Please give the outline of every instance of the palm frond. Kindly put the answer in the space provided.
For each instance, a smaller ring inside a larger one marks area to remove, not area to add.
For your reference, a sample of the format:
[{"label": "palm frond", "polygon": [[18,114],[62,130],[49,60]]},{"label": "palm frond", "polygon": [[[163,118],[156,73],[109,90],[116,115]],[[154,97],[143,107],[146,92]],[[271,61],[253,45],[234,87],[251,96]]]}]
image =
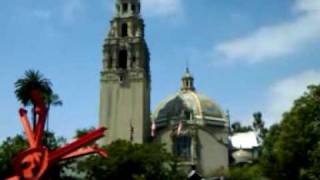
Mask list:
[{"label": "palm frond", "polygon": [[31,99],[31,91],[34,90],[39,90],[42,94],[44,96],[50,96],[54,93],[53,92],[51,88],[52,84],[50,80],[46,78],[44,78],[42,74],[38,71],[32,70],[27,70],[25,73],[23,78],[19,79],[15,82],[15,93],[18,100],[25,106],[32,104]]}]

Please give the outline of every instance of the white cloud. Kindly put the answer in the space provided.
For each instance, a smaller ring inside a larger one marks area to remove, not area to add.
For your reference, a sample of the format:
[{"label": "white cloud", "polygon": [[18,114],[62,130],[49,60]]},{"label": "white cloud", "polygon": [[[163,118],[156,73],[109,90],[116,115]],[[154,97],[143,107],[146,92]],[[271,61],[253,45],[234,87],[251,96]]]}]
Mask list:
[{"label": "white cloud", "polygon": [[176,16],[181,14],[182,12],[182,0],[141,0],[142,4],[142,13],[146,15],[147,16],[152,16],[150,17],[157,16],[166,16],[164,17],[172,16]]},{"label": "white cloud", "polygon": [[305,45],[317,39],[320,39],[320,0],[296,0],[295,6],[293,8],[294,12],[298,15],[296,19],[278,24],[269,26],[261,27],[251,34],[247,36],[242,37],[219,44],[214,48],[215,52],[223,55],[228,62],[241,61],[245,61],[249,63],[255,63],[273,59],[277,57],[285,56],[297,51]]},{"label": "white cloud", "polygon": [[319,11],[320,9],[320,1],[318,0],[297,0],[296,4],[295,5],[294,9],[298,11],[308,11],[306,12],[315,11]]},{"label": "white cloud", "polygon": [[289,110],[292,106],[294,101],[298,98],[303,95],[303,93],[307,90],[307,86],[314,84],[320,84],[320,70],[309,70],[297,75],[281,80],[273,84],[272,85],[269,90],[269,96],[265,113],[268,124],[280,121],[283,113]]}]

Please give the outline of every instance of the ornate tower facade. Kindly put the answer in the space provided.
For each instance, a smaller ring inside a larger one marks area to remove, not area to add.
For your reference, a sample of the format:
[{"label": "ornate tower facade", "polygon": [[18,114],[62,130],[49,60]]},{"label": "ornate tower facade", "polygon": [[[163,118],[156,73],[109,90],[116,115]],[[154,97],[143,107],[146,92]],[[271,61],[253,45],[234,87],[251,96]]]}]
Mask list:
[{"label": "ornate tower facade", "polygon": [[116,13],[110,23],[110,29],[103,47],[103,68],[101,74],[100,109],[100,125],[109,127],[105,137],[101,143],[108,144],[115,140],[122,139],[137,143],[142,143],[146,141],[150,133],[150,80],[149,53],[147,45],[144,38],[144,22],[140,15],[140,0],[116,0]]}]

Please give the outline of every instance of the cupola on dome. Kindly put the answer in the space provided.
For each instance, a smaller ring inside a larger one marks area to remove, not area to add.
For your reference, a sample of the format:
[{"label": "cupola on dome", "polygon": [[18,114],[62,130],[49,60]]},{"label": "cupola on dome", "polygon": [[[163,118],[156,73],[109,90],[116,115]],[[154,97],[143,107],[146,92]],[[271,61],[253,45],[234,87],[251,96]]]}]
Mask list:
[{"label": "cupola on dome", "polygon": [[171,96],[160,103],[153,114],[153,118],[158,125],[171,123],[169,121],[177,121],[183,119],[192,123],[201,124],[205,124],[220,125],[225,126],[227,121],[225,114],[222,110],[218,104],[213,101],[208,97],[204,95],[197,93],[194,86],[194,79],[187,68],[185,73],[182,78],[182,86],[180,90],[176,94]]}]

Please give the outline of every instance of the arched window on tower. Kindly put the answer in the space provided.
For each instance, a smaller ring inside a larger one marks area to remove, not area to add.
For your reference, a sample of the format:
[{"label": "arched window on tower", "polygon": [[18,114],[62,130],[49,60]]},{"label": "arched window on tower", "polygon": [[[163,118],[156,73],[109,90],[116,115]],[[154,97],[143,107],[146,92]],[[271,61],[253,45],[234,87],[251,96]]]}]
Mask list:
[{"label": "arched window on tower", "polygon": [[121,33],[122,37],[127,37],[128,35],[128,25],[125,23],[123,23],[121,27]]},{"label": "arched window on tower", "polygon": [[110,57],[108,64],[108,69],[111,69],[113,64],[113,59]]},{"label": "arched window on tower", "polygon": [[192,141],[190,136],[182,135],[184,136],[179,136],[176,138],[175,147],[175,153],[177,156],[186,160],[189,160],[191,156],[191,143]]},{"label": "arched window on tower", "polygon": [[136,8],[135,4],[132,4],[131,7],[132,12],[135,13],[136,9]]},{"label": "arched window on tower", "polygon": [[130,67],[133,68],[135,68],[136,64],[136,59],[134,55],[132,58],[132,59]]},{"label": "arched window on tower", "polygon": [[128,3],[123,3],[123,13],[127,13],[128,9]]},{"label": "arched window on tower", "polygon": [[122,69],[127,69],[127,51],[125,50],[121,50],[119,53],[119,58],[118,67]]}]

